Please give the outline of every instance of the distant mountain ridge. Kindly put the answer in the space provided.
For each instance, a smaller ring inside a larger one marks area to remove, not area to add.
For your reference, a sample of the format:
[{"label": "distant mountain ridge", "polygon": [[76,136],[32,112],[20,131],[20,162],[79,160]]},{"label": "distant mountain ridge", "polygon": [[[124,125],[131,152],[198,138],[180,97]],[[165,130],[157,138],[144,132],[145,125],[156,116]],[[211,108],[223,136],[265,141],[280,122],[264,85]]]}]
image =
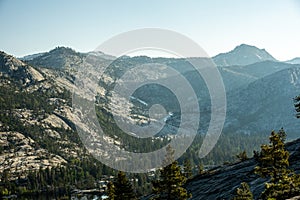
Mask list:
[{"label": "distant mountain ridge", "polygon": [[32,54],[28,55],[18,58],[19,59],[22,61],[26,61],[33,60],[33,59],[43,55],[44,54],[46,53],[35,53],[37,54]]},{"label": "distant mountain ridge", "polygon": [[257,62],[268,61],[278,61],[264,49],[260,49],[254,46],[249,45],[245,44],[241,44],[230,51],[226,53],[222,53],[217,55],[218,56],[213,57],[213,59],[217,66],[222,66],[243,65],[247,65],[252,64]]},{"label": "distant mountain ridge", "polygon": [[[91,56],[101,58],[104,60],[112,60],[116,59],[116,57],[103,53],[105,52],[96,51],[86,52],[88,53],[76,52],[73,48],[63,47],[57,47],[53,49],[48,52],[45,52],[27,55],[19,58],[20,60],[33,65],[36,66],[51,68],[72,67],[69,65],[70,61],[75,59],[80,60],[86,56]],[[236,66],[240,66],[249,65],[265,61],[280,62],[264,49],[260,49],[254,46],[246,44],[242,44],[237,46],[232,50],[228,52],[221,53],[213,57],[212,58],[216,65],[221,67]],[[290,60],[285,61],[285,63],[292,64],[300,64],[300,57],[297,57]]]},{"label": "distant mountain ridge", "polygon": [[[278,60],[276,59],[264,49],[260,49],[254,46],[249,45],[245,44],[241,44],[229,52],[221,53],[217,55],[212,58],[217,66],[225,66],[244,65],[248,65],[264,61],[272,61],[277,62]],[[81,53],[67,47],[57,47],[47,52],[34,54],[25,56],[20,58],[20,60],[25,61],[32,64],[36,66],[39,65],[45,67],[52,67],[54,66],[49,66],[49,62],[54,64],[54,58],[57,59],[56,63],[56,67],[64,65],[68,65],[66,59],[74,56],[82,57],[87,56],[94,56],[109,60],[115,59],[115,57],[110,55],[105,54],[105,52],[93,51],[86,53]],[[289,61],[286,61],[286,63],[294,64],[298,64],[300,58],[296,58]]]},{"label": "distant mountain ridge", "polygon": [[300,57],[297,57],[295,58],[284,62],[291,64],[300,64]]},{"label": "distant mountain ridge", "polygon": [[292,138],[297,138],[300,130],[300,124],[294,115],[295,112],[293,102],[293,98],[300,94],[300,65],[298,65],[293,67],[280,70],[280,71],[270,74],[250,83],[246,87],[232,92],[227,96],[229,103],[227,108],[229,113],[234,113],[234,115],[230,114],[228,115],[224,130],[230,132],[249,134],[257,132],[266,133],[270,130],[276,130],[282,127],[287,131]]}]

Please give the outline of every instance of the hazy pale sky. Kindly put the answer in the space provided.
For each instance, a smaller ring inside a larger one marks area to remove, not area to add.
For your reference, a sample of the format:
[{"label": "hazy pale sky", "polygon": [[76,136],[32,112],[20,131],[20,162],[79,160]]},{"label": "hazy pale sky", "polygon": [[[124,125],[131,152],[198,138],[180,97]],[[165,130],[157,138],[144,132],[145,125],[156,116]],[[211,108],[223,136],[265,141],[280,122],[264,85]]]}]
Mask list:
[{"label": "hazy pale sky", "polygon": [[180,0],[118,0],[92,0],[88,1],[68,0],[0,0],[0,49],[12,55],[19,56],[40,52],[48,51],[57,46],[67,46],[83,52],[91,51],[103,42],[113,36],[126,31],[141,28],[163,28],[173,30],[185,35],[198,43],[210,56],[229,51],[239,44],[244,43],[264,48],[276,58],[280,60],[286,60],[296,57],[300,57],[300,0],[254,0],[250,1],[234,0]]}]

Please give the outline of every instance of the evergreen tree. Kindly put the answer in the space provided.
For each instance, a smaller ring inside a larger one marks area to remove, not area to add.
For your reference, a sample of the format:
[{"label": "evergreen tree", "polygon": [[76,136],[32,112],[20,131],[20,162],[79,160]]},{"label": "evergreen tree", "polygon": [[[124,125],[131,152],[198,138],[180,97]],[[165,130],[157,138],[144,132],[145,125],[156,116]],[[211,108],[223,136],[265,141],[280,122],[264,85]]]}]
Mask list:
[{"label": "evergreen tree", "polygon": [[278,181],[281,177],[281,176],[287,172],[287,168],[289,165],[288,159],[289,157],[289,152],[285,150],[284,146],[284,142],[286,137],[286,134],[282,128],[277,134],[275,131],[272,131],[270,138],[269,136],[270,144],[268,145],[262,145],[261,147],[261,151],[258,159],[259,163],[257,167],[255,169],[255,173],[259,174],[262,178],[270,177],[268,176],[273,177],[275,181]]},{"label": "evergreen tree", "polygon": [[116,180],[113,185],[115,186],[115,195],[114,200],[129,200],[136,199],[135,195],[133,191],[132,186],[126,176],[125,173],[120,171],[117,176]]},{"label": "evergreen tree", "polygon": [[242,182],[241,185],[241,187],[239,188],[237,188],[236,195],[233,199],[234,200],[253,200],[253,195],[251,191],[250,192],[250,188],[249,186],[246,182]]},{"label": "evergreen tree", "polygon": [[263,192],[261,197],[264,199],[274,198],[275,199],[285,199],[300,194],[300,180],[299,175],[297,175],[292,171],[288,169],[289,163],[289,152],[285,148],[284,143],[286,136],[286,134],[282,128],[277,134],[274,130],[269,138],[270,144],[261,146],[261,151],[258,158],[258,166],[255,167],[255,173],[259,175],[264,178],[271,177],[270,182],[265,184],[265,189]]},{"label": "evergreen tree", "polygon": [[184,174],[187,179],[191,178],[192,176],[192,168],[191,163],[189,159],[185,159],[187,160],[184,160]]},{"label": "evergreen tree", "polygon": [[297,113],[296,116],[298,118],[300,118],[300,96],[298,96],[294,98],[295,104],[294,105]]},{"label": "evergreen tree", "polygon": [[107,186],[107,195],[109,200],[115,200],[115,188],[114,184],[110,181]]},{"label": "evergreen tree", "polygon": [[201,162],[198,166],[198,174],[200,175],[205,173],[204,166]]},{"label": "evergreen tree", "polygon": [[182,187],[182,185],[186,182],[186,178],[184,176],[181,172],[180,165],[179,167],[177,161],[174,160],[174,152],[175,152],[170,145],[167,148],[167,153],[164,162],[167,163],[171,163],[160,170],[160,179],[156,181],[153,182],[153,193],[157,195],[151,199],[160,200],[185,200],[191,197],[191,194],[188,193],[187,190]]},{"label": "evergreen tree", "polygon": [[238,154],[237,157],[240,161],[244,161],[248,159],[248,157],[246,152],[244,149],[244,151]]}]

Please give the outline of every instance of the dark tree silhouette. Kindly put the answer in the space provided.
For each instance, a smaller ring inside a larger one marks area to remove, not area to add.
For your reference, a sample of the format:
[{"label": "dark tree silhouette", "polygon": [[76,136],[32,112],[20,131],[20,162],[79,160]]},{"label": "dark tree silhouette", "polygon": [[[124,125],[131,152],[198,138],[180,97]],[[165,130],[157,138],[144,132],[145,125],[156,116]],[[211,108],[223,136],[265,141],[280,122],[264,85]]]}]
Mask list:
[{"label": "dark tree silhouette", "polygon": [[136,197],[133,191],[132,186],[126,176],[125,173],[120,171],[117,176],[117,177],[115,181],[113,184],[115,186],[114,191],[115,189],[115,193],[114,200],[132,200],[136,199]]},{"label": "dark tree silhouette", "polygon": [[182,173],[180,167],[177,162],[177,161],[174,160],[174,149],[169,145],[167,148],[167,153],[165,159],[166,164],[167,163],[171,163],[169,161],[172,163],[160,170],[160,176],[159,180],[153,182],[153,191],[156,196],[151,199],[160,200],[185,200],[191,197],[191,194],[188,193],[186,189],[181,186],[186,182],[186,178],[185,177]]}]

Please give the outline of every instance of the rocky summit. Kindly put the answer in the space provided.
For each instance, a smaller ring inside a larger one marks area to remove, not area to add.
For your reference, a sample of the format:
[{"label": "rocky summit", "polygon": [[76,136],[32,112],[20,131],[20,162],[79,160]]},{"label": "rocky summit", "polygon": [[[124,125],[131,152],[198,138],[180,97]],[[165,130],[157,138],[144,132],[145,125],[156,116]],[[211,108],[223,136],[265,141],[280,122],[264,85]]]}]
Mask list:
[{"label": "rocky summit", "polygon": [[276,59],[272,56],[264,49],[260,49],[254,46],[249,45],[245,44],[241,44],[235,48],[231,51],[226,53],[222,53],[215,56],[213,59],[217,66],[222,66],[243,65],[247,65],[259,62],[266,61],[276,61]]}]

